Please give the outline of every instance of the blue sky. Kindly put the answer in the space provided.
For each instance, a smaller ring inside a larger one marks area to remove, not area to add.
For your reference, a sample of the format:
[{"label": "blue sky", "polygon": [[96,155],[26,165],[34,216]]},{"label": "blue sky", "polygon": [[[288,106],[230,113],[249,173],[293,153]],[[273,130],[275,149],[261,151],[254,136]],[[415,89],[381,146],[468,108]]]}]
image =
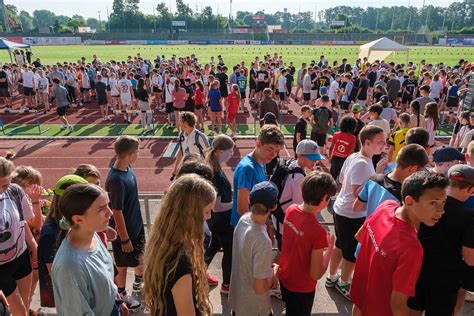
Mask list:
[{"label": "blue sky", "polygon": [[[25,10],[31,13],[36,9],[48,9],[58,14],[62,14],[70,16],[74,14],[79,14],[87,18],[90,17],[98,18],[98,11],[101,11],[101,18],[106,17],[107,6],[110,14],[112,6],[113,0],[61,0],[57,1],[47,0],[5,0],[5,3],[14,5],[20,10]],[[266,7],[266,12],[270,12],[283,11],[283,8],[287,8],[290,12],[295,13],[299,11],[320,11],[332,6],[343,5],[354,5],[353,1],[342,0],[322,1],[301,0],[299,1],[277,0],[233,0],[233,12],[239,11],[256,11]],[[228,16],[230,9],[230,0],[184,0],[195,12],[197,7],[199,12],[203,6],[211,6],[215,12],[218,10],[220,14]],[[175,11],[175,0],[140,0],[141,11],[151,14],[153,13],[153,7],[160,2],[164,2],[171,6],[172,10]],[[356,2],[357,6],[366,7],[371,6],[376,7],[380,7],[381,2],[377,0],[361,0]],[[396,3],[399,5],[409,5],[420,7],[423,5],[423,0],[403,0]],[[446,6],[455,1],[449,0],[426,0],[426,5],[430,4],[438,6]]]}]

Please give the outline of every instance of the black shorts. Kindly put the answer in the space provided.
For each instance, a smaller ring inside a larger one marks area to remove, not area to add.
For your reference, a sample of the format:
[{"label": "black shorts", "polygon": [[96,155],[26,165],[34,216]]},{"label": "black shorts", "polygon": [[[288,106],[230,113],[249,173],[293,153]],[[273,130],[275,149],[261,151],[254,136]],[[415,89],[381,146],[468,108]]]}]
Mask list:
[{"label": "black shorts", "polygon": [[80,90],[80,92],[90,91],[90,88],[85,88],[81,87]]},{"label": "black shorts", "polygon": [[220,90],[221,96],[222,98],[223,96],[223,98],[228,96],[228,91],[226,90]]},{"label": "black shorts", "polygon": [[0,97],[10,97],[10,92],[9,94],[8,88],[0,88]]},{"label": "black shorts", "polygon": [[163,91],[158,87],[156,86],[153,87],[153,92],[155,93],[159,93]]},{"label": "black shorts", "polygon": [[459,103],[459,98],[457,97],[448,97],[447,103],[447,107],[457,107]]},{"label": "black shorts", "polygon": [[327,134],[318,133],[314,132],[312,132],[311,135],[311,140],[315,141],[320,147],[324,146],[326,143]]},{"label": "black shorts", "polygon": [[140,262],[139,258],[143,255],[145,248],[145,233],[143,227],[140,233],[139,233],[137,238],[131,240],[134,250],[129,253],[124,253],[122,250],[122,246],[119,240],[112,242],[112,246],[114,257],[115,262],[117,267],[135,267],[139,266]]},{"label": "black shorts", "polygon": [[246,92],[240,92],[241,99],[246,99]]},{"label": "black shorts", "polygon": [[342,250],[342,255],[345,260],[355,263],[356,259],[355,256],[355,252],[358,242],[355,238],[355,235],[359,230],[365,221],[365,217],[359,218],[350,218],[343,216],[334,213],[334,218],[336,237],[336,247]]},{"label": "black shorts", "polygon": [[204,107],[204,105],[202,104],[198,105],[195,105],[195,110],[202,110]]},{"label": "black shorts", "polygon": [[68,106],[64,106],[62,107],[57,107],[56,111],[59,117],[60,115],[61,117],[66,115]]},{"label": "black shorts", "polygon": [[32,271],[29,251],[26,249],[21,255],[12,261],[5,264],[0,265],[0,291],[1,289],[6,297],[7,297],[13,293],[17,287],[16,281],[22,279],[30,274]]},{"label": "black shorts", "polygon": [[409,103],[413,100],[413,97],[409,95],[404,94],[402,98],[402,102],[400,103],[404,104]]},{"label": "black shorts", "polygon": [[337,181],[337,179],[340,174],[340,172],[344,163],[347,158],[340,157],[336,156],[333,156],[331,160],[330,174],[331,174],[335,181]]},{"label": "black shorts", "polygon": [[166,113],[170,114],[174,112],[174,109],[173,102],[167,102],[165,105]]},{"label": "black shorts", "polygon": [[[432,272],[428,272],[424,263],[415,287],[415,297],[409,297],[407,304],[411,309],[419,311],[425,311],[425,316],[438,315],[452,315],[456,304],[458,292],[461,286],[460,282],[457,282],[456,273],[452,273],[447,271]],[[433,264],[435,262],[431,260],[429,264]]]},{"label": "black shorts", "polygon": [[99,98],[98,101],[98,105],[106,105],[108,104],[107,99],[108,98]]},{"label": "black shorts", "polygon": [[95,90],[95,82],[94,81],[90,81],[90,84],[91,88],[89,89],[94,90]]},{"label": "black shorts", "polygon": [[257,92],[262,92],[266,87],[266,85],[264,84],[257,84],[256,91]]},{"label": "black shorts", "polygon": [[34,89],[29,87],[23,87],[23,92],[25,96],[34,96],[35,94]]},{"label": "black shorts", "polygon": [[285,288],[282,282],[280,282],[280,285],[282,296],[283,301],[285,301],[286,309],[286,315],[311,315],[311,312],[314,300],[315,295],[315,291],[310,292],[306,293],[294,292],[289,290]]},{"label": "black shorts", "polygon": [[279,95],[280,101],[284,101],[286,96],[285,93],[286,92],[279,92]]},{"label": "black shorts", "polygon": [[303,100],[306,101],[310,101],[311,99],[311,93],[303,93]]}]

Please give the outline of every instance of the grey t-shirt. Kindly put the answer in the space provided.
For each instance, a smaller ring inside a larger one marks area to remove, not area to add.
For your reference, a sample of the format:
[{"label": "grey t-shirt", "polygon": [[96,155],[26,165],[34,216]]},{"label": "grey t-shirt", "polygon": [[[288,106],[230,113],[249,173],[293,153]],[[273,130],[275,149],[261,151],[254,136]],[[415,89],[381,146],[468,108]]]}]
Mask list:
[{"label": "grey t-shirt", "polygon": [[93,251],[82,251],[75,248],[67,241],[67,238],[63,240],[56,254],[52,268],[52,278],[55,303],[58,316],[69,316],[98,315],[110,316],[113,309],[117,292],[117,288],[114,282],[114,271],[112,259],[107,250],[97,235],[94,236],[98,247]]},{"label": "grey t-shirt", "polygon": [[55,99],[55,103],[56,107],[64,107],[68,105],[69,103],[68,98],[67,100],[68,93],[67,89],[62,86],[56,85],[55,85],[53,89],[53,95]]},{"label": "grey t-shirt", "polygon": [[244,315],[256,315],[266,316],[270,314],[271,310],[271,302],[269,293],[261,294],[257,294],[253,287],[253,279],[266,279],[272,277],[272,246],[266,230],[266,225],[260,225],[254,222],[251,217],[251,213],[247,212],[240,219],[234,231],[233,243],[232,270],[229,299],[229,304],[231,308],[237,316]]}]

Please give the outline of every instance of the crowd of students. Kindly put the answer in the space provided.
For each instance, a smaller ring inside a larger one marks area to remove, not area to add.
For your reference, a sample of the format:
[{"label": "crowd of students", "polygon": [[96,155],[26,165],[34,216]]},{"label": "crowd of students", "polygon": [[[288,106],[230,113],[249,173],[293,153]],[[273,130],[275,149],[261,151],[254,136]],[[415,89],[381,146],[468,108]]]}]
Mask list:
[{"label": "crowd of students", "polygon": [[[353,314],[358,315],[454,315],[460,311],[468,291],[474,291],[474,169],[473,112],[465,109],[463,97],[473,68],[463,60],[457,67],[421,65],[423,80],[446,71],[447,94],[431,99],[431,85],[418,86],[413,76],[414,65],[408,65],[409,76],[405,79],[415,90],[401,82],[398,90],[391,85],[386,94],[379,86],[386,79],[402,74],[403,67],[384,63],[369,65],[358,60],[353,68],[346,63],[330,65],[324,57],[308,67],[303,65],[300,76],[277,55],[255,60],[247,74],[244,65],[235,66],[229,79],[222,58],[205,67],[210,73],[200,73],[196,58],[173,59],[156,58],[157,67],[149,72],[150,80],[146,80],[148,63],[138,58],[119,64],[112,62],[104,66],[97,58],[80,70],[83,85],[92,68],[92,78],[112,78],[118,73],[129,94],[114,100],[121,106],[132,106],[134,84],[126,77],[137,72],[136,66],[141,65],[137,92],[143,103],[150,87],[157,107],[175,113],[173,122],[179,130],[179,149],[171,179],[150,232],[146,237],[140,208],[137,181],[132,165],[139,159],[139,139],[125,135],[117,138],[114,146],[116,156],[103,185],[97,167],[83,164],[57,181],[49,211],[44,217],[41,209],[42,175],[34,166],[14,166],[12,153],[0,159],[0,305],[17,315],[28,315],[38,280],[42,307],[56,307],[58,315],[126,315],[146,308],[154,315],[212,315],[209,289],[220,282],[206,271],[219,249],[223,251],[220,293],[227,296],[233,315],[272,315],[271,295],[284,300],[287,315],[310,315],[315,297],[317,281],[325,276],[325,285],[354,303]],[[246,103],[239,103],[246,94],[247,75],[257,80],[249,82],[250,104],[259,109],[262,125],[253,150],[241,158],[229,180],[223,169],[235,152],[234,138],[221,133],[210,139],[201,131],[204,103],[208,98],[211,119],[220,133],[223,108],[227,109],[228,125],[232,106],[247,112]],[[303,98],[293,138],[294,157],[286,160],[278,156],[286,143],[276,118],[291,97],[297,99],[302,88]],[[463,80],[456,94],[457,120],[449,147],[435,142],[435,132],[440,124],[440,110],[449,99],[451,75]],[[69,104],[77,92],[63,86],[68,77],[62,71],[75,71],[75,65],[52,66],[54,87]],[[335,233],[331,235],[315,216],[325,208],[333,212]],[[161,103],[160,80],[173,89],[170,102]],[[203,104],[189,103],[189,91],[195,87],[202,92]],[[127,268],[134,268],[133,288],[126,289]],[[101,96],[98,89],[96,95],[106,106],[116,96]],[[297,90],[292,94],[292,79],[288,75],[297,77]],[[238,83],[229,95],[227,83]],[[335,124],[338,130],[328,139],[328,134]],[[380,82],[371,90],[372,76]],[[83,96],[86,101],[90,90],[83,89]],[[33,106],[37,99],[29,94]],[[106,249],[109,242],[113,257]],[[23,73],[31,72],[26,64]],[[219,71],[212,79],[213,68]],[[164,69],[163,78],[157,69]]]}]

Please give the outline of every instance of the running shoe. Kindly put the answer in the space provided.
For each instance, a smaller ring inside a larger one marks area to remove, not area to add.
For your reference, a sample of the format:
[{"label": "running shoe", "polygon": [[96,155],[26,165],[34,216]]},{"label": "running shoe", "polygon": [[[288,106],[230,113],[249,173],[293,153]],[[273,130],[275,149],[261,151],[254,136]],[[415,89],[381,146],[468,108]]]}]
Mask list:
[{"label": "running shoe", "polygon": [[335,286],[335,285],[338,281],[340,277],[340,273],[338,273],[337,276],[337,278],[333,281],[329,275],[326,278],[325,285],[327,288],[331,288]]},{"label": "running shoe", "polygon": [[281,290],[279,285],[277,285],[277,286],[271,289],[270,290],[270,296],[271,296],[280,300],[282,300],[282,295]]},{"label": "running shoe", "polygon": [[72,125],[68,125],[67,128],[70,132],[73,132],[74,130]]},{"label": "running shoe", "polygon": [[340,280],[338,280],[334,287],[340,294],[350,301],[351,301],[351,299],[349,293],[350,288],[351,284],[352,283],[342,284],[341,285]]},{"label": "running shoe", "polygon": [[207,274],[207,278],[209,286],[213,287],[218,285],[218,283],[219,283],[217,279],[213,277],[208,273]]},{"label": "running shoe", "polygon": [[126,292],[121,294],[121,298],[123,302],[127,305],[129,312],[133,313],[138,312],[142,309],[142,305],[140,301],[136,299],[129,295]]}]

